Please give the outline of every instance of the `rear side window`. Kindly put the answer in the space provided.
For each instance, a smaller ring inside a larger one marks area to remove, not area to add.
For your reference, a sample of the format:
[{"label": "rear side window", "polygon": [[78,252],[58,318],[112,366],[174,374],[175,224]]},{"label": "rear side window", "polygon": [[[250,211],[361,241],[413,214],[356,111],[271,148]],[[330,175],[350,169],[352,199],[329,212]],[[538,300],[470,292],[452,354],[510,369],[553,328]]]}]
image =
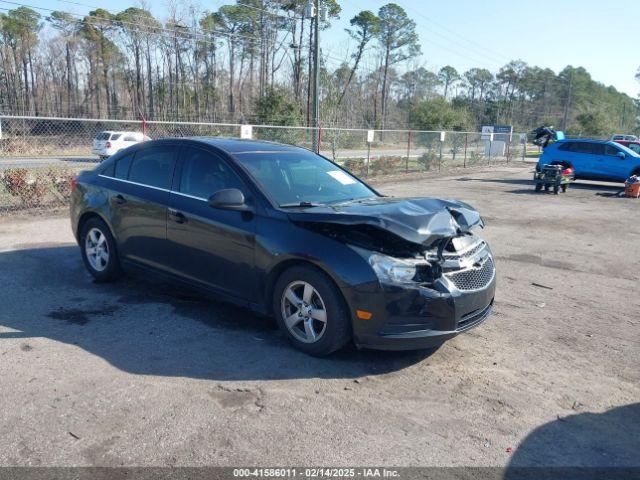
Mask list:
[{"label": "rear side window", "polygon": [[115,178],[126,180],[128,176],[128,174],[134,155],[135,154],[131,153],[122,157],[118,159],[115,165]]},{"label": "rear side window", "polygon": [[604,155],[605,153],[605,145],[596,143],[592,143],[590,144],[591,148],[591,153],[595,155]]},{"label": "rear side window", "polygon": [[202,149],[190,147],[185,147],[182,154],[184,159],[180,184],[180,192],[201,198],[207,199],[214,193],[222,189],[235,188],[243,190],[243,186],[241,181],[228,165],[215,155]]},{"label": "rear side window", "polygon": [[133,142],[137,141],[137,138],[133,135],[126,135],[123,140],[126,141]]},{"label": "rear side window", "polygon": [[558,148],[558,150],[563,151],[575,151],[575,142],[568,142],[561,144]]},{"label": "rear side window", "polygon": [[165,189],[169,189],[171,185],[175,163],[175,147],[169,146],[160,146],[139,150],[136,154],[130,168],[128,180],[138,183],[146,185]]}]

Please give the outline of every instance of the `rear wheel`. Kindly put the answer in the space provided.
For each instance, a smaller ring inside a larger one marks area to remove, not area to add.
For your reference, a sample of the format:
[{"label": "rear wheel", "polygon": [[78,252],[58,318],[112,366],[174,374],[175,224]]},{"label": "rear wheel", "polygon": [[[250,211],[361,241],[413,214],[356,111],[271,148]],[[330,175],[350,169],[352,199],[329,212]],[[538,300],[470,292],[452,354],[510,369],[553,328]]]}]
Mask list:
[{"label": "rear wheel", "polygon": [[557,185],[555,185],[553,189],[553,193],[557,195],[559,192],[559,186]]},{"label": "rear wheel", "polygon": [[565,193],[566,193],[567,189],[567,185],[565,184],[561,186],[562,192]]},{"label": "rear wheel", "polygon": [[80,235],[80,244],[83,261],[90,274],[99,282],[106,282],[116,280],[121,274],[121,270],[115,242],[108,227],[101,219],[93,217],[86,221],[82,227]]},{"label": "rear wheel", "polygon": [[542,184],[540,183],[536,183],[535,187],[535,191],[538,192],[540,192],[542,189]]},{"label": "rear wheel", "polygon": [[325,274],[310,266],[297,266],[285,271],[278,280],[274,289],[273,310],[281,329],[295,347],[311,355],[320,356],[328,355],[344,346],[351,338],[349,314],[341,294],[335,285]]}]

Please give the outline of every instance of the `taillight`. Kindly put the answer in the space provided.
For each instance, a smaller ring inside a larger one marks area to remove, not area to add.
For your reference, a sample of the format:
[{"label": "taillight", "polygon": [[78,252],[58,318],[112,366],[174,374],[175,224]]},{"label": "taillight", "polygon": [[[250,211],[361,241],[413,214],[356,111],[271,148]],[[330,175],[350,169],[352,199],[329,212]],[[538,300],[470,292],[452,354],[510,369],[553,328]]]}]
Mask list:
[{"label": "taillight", "polygon": [[563,176],[564,175],[570,175],[573,171],[573,169],[571,168],[567,168],[562,171]]},{"label": "taillight", "polygon": [[78,183],[77,178],[73,178],[69,181],[70,187],[71,192],[75,191]]},{"label": "taillight", "polygon": [[106,144],[106,148],[111,148],[112,144],[111,146],[111,142],[107,141]]}]

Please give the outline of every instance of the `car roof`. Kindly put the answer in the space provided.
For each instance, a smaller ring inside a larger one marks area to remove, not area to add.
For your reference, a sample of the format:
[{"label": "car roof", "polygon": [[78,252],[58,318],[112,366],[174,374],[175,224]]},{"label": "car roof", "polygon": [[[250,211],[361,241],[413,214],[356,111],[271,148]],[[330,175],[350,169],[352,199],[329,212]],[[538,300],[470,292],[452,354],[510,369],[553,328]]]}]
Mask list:
[{"label": "car roof", "polygon": [[304,149],[296,146],[261,140],[253,140],[222,137],[210,137],[201,136],[197,137],[184,137],[153,140],[145,143],[146,146],[167,143],[198,143],[213,146],[229,154],[256,153],[293,152],[299,151]]},{"label": "car roof", "polygon": [[605,144],[616,143],[609,140],[590,139],[574,138],[567,138],[554,142],[558,144],[571,142],[590,143],[601,143]]}]

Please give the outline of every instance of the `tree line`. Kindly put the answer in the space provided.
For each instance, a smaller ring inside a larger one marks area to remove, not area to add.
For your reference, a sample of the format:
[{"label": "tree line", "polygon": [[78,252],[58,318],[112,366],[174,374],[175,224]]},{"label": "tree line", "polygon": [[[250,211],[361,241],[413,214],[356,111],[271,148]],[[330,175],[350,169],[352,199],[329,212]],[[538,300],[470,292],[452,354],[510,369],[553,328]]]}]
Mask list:
[{"label": "tree line", "polygon": [[[199,11],[194,7],[169,4],[166,20],[157,19],[148,9],[133,6],[118,13],[99,8],[84,15],[23,5],[0,13],[0,109],[5,114],[126,119],[238,122],[310,126],[314,23],[318,18],[320,31],[326,31],[341,14],[339,0],[322,0],[319,16],[309,16],[307,0],[238,0],[212,11]],[[415,22],[400,5],[389,3],[376,11],[361,11],[348,22],[349,51],[338,54],[320,49],[320,115],[323,126],[473,130],[484,124],[510,124],[523,131],[545,123],[575,134],[595,135],[636,130],[637,102],[629,96],[593,80],[585,68],[568,66],[559,73],[515,59],[493,72],[482,67],[459,72],[449,64],[435,72],[420,66],[421,45]]]}]

